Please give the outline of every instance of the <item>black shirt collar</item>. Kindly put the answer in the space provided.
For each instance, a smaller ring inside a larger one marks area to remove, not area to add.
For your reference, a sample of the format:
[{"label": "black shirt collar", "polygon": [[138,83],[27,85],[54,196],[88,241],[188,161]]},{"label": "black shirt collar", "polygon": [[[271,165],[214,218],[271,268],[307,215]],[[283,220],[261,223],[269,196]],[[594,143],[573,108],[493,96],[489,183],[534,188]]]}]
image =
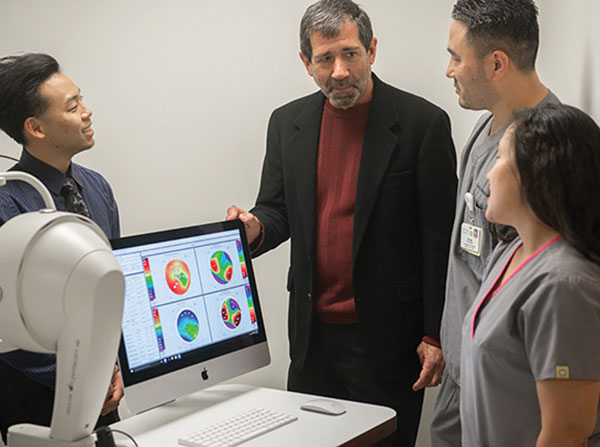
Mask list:
[{"label": "black shirt collar", "polygon": [[66,175],[54,167],[40,160],[32,155],[24,147],[18,164],[19,168],[26,172],[31,174],[37,178],[55,195],[59,195],[67,175],[74,179],[81,190],[81,183],[72,167],[72,163],[69,167]]}]

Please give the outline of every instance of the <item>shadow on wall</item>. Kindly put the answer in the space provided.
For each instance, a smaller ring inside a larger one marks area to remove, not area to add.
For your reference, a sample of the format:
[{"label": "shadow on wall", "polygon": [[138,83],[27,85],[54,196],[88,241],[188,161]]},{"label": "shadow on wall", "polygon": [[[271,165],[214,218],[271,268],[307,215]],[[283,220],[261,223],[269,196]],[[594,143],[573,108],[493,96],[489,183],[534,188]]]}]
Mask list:
[{"label": "shadow on wall", "polygon": [[600,2],[591,1],[586,6],[590,8],[587,15],[585,31],[584,55],[580,88],[581,108],[595,118],[596,121],[600,122],[600,89],[597,85],[597,81],[600,75],[600,31],[592,17],[600,18]]}]

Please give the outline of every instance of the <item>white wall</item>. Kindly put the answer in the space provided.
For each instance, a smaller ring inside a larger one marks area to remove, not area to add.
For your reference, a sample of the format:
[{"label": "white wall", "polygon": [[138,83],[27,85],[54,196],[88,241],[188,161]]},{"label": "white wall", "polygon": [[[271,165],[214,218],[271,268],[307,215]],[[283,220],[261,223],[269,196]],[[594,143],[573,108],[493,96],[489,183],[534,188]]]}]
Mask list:
[{"label": "white wall", "polygon": [[600,50],[600,28],[597,24],[600,20],[600,2],[596,0],[573,0],[566,2],[559,0],[541,0],[539,2],[541,12],[540,23],[542,32],[541,53],[538,65],[543,81],[558,94],[562,101],[579,107],[591,115],[596,121],[600,122]]},{"label": "white wall", "polygon": [[[77,157],[75,161],[102,172],[112,185],[120,206],[123,235],[222,219],[229,204],[251,207],[256,195],[263,155],[266,126],[269,114],[277,106],[316,89],[298,59],[298,29],[300,17],[311,0],[103,0],[1,0],[0,5],[0,56],[22,51],[49,52],[61,62],[63,69],[80,87],[92,111],[97,143],[93,149]],[[379,41],[375,70],[385,81],[424,96],[444,108],[451,116],[456,147],[461,148],[479,114],[459,109],[451,82],[445,78],[447,33],[453,0],[367,0],[361,1],[371,18]],[[584,104],[588,111],[600,115],[600,90],[595,86],[600,70],[598,32],[592,29],[593,17],[600,18],[598,2],[591,0],[540,0],[542,41],[539,65],[542,78],[558,95],[573,104]],[[244,382],[283,388],[288,359],[286,332],[287,298],[284,285],[289,253],[287,244],[255,262],[273,360],[272,366],[241,378]],[[18,156],[21,149],[2,133],[0,137],[0,153]],[[433,395],[429,393],[424,418],[428,421]],[[428,445],[428,436],[422,435],[418,445]],[[0,159],[0,170],[11,165]]]}]

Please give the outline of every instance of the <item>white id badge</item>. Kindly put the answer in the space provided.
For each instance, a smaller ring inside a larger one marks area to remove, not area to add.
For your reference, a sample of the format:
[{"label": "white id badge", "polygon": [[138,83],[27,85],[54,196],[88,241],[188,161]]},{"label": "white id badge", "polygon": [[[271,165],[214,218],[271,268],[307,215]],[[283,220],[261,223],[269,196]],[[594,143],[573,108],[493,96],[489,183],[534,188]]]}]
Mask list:
[{"label": "white id badge", "polygon": [[479,227],[465,223],[463,223],[461,229],[461,248],[467,252],[472,254],[476,256],[480,256],[481,250],[481,239],[483,230]]}]

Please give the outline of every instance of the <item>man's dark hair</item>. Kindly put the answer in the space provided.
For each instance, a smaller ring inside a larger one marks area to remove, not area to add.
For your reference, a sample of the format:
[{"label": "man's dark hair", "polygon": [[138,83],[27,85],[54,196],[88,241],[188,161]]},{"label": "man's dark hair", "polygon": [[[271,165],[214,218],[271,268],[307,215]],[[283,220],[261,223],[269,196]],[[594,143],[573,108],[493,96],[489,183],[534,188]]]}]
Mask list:
[{"label": "man's dark hair", "polygon": [[600,189],[600,127],[586,114],[575,107],[564,105],[544,105],[515,112],[513,140],[515,149],[515,160],[524,196],[535,214],[541,221],[561,234],[563,238],[583,255],[595,263],[600,264],[600,207],[595,205],[597,201],[597,194]]},{"label": "man's dark hair", "polygon": [[539,27],[537,19],[538,10],[533,0],[458,0],[454,6],[452,13],[452,18],[465,24],[467,28],[467,39],[481,58],[492,51],[499,50],[505,52],[521,71],[528,72],[535,68],[535,62],[539,45]]},{"label": "man's dark hair", "polygon": [[44,112],[48,105],[40,92],[40,85],[54,74],[60,71],[60,66],[54,58],[46,54],[34,53],[17,55],[0,58],[0,128],[21,145],[25,144],[24,123],[27,118],[33,116],[38,116]]},{"label": "man's dark hair", "polygon": [[313,32],[317,32],[326,38],[332,38],[338,35],[343,25],[349,20],[357,24],[359,34],[359,38],[364,47],[368,51],[373,36],[373,32],[370,20],[366,12],[351,0],[321,0],[308,7],[301,21],[300,34],[300,45],[302,54],[310,61],[312,60],[312,48],[310,37]]}]

